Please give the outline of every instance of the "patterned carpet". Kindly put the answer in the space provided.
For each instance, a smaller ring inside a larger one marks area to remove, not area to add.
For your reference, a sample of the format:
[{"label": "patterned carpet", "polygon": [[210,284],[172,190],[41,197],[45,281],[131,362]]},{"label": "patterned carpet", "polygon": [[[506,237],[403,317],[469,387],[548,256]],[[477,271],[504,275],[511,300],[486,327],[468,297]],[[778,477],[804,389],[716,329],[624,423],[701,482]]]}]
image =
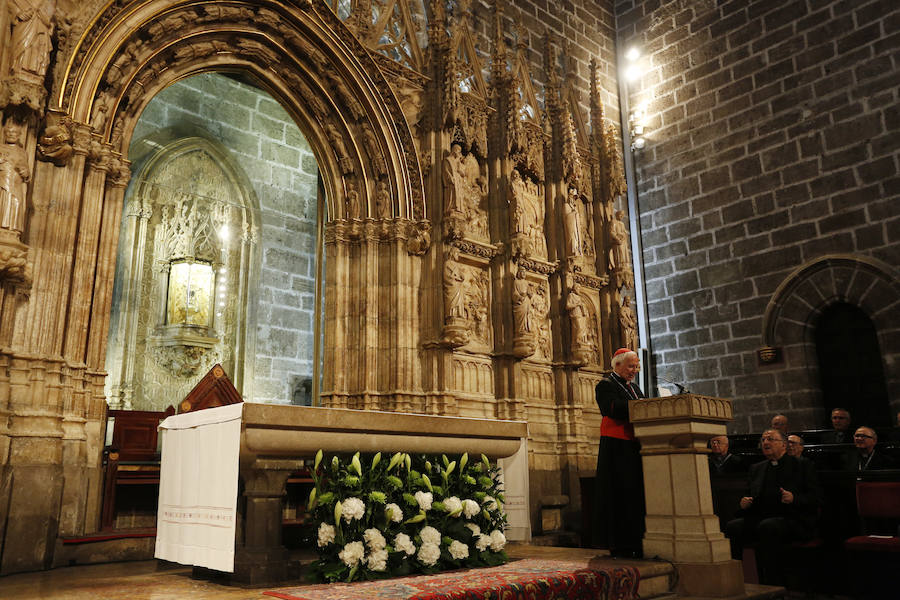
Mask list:
[{"label": "patterned carpet", "polygon": [[627,566],[599,570],[589,569],[582,563],[551,560],[523,559],[496,567],[455,571],[434,575],[407,577],[347,584],[320,584],[269,590],[263,594],[286,600],[349,600],[353,599],[398,600],[566,600],[572,599],[629,600],[638,598],[639,571],[635,568]]}]

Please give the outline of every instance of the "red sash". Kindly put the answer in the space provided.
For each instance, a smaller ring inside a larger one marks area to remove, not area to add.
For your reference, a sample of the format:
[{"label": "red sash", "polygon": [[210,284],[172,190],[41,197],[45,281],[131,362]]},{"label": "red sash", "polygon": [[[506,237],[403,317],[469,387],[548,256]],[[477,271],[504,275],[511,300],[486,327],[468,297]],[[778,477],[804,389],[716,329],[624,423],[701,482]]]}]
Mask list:
[{"label": "red sash", "polygon": [[633,426],[630,422],[615,419],[611,417],[603,417],[601,423],[601,436],[627,440],[634,440],[635,438]]}]

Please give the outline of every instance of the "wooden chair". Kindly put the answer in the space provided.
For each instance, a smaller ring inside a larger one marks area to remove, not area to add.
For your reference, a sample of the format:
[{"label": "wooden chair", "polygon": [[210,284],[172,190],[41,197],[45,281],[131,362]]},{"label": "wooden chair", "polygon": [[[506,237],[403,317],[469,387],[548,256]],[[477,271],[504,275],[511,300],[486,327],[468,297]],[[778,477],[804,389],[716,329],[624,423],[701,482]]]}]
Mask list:
[{"label": "wooden chair", "polygon": [[112,440],[105,452],[104,491],[101,518],[101,531],[107,531],[114,528],[117,510],[116,502],[119,488],[123,486],[158,486],[159,480],[158,424],[167,417],[175,414],[175,408],[170,406],[166,411],[143,411],[109,410],[106,418],[114,420]]},{"label": "wooden chair", "polygon": [[857,504],[863,535],[854,536],[844,541],[844,547],[850,558],[848,571],[854,579],[850,592],[865,597],[894,597],[900,584],[900,535],[900,481],[858,481],[856,486]]}]

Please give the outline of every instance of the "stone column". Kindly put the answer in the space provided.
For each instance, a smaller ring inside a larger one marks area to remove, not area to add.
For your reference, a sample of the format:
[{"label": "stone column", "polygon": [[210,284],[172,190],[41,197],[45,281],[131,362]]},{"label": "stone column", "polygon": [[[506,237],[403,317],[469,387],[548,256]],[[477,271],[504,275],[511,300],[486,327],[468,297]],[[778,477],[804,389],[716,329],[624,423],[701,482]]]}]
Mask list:
[{"label": "stone column", "polygon": [[646,556],[657,556],[673,562],[678,570],[678,595],[719,597],[743,594],[743,576],[740,562],[730,559],[729,542],[720,531],[718,518],[713,511],[706,447],[708,438],[726,433],[725,423],[732,420],[732,405],[730,400],[689,394],[637,400],[631,406],[631,419],[641,444],[647,514],[643,549]]}]

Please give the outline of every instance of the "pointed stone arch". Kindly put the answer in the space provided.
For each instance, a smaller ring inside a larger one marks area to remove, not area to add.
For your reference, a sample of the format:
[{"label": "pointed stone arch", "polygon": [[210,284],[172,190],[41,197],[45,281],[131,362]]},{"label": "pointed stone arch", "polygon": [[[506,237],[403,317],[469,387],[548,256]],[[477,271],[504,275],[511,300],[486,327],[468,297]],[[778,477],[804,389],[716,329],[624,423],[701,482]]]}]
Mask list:
[{"label": "pointed stone arch", "polygon": [[237,70],[248,74],[285,106],[311,144],[321,169],[328,203],[327,220],[343,219],[343,199],[350,180],[365,181],[367,186],[356,185],[363,197],[361,204],[374,216],[376,183],[386,181],[391,197],[390,216],[416,220],[425,220],[422,174],[403,112],[380,69],[352,33],[322,1],[250,2],[217,2],[192,3],[176,0],[150,0],[134,10],[123,10],[113,3],[95,19],[70,57],[55,103],[76,122],[89,124],[101,142],[110,144],[113,151],[122,151],[144,106],[156,93],[173,82],[196,73],[213,70]]},{"label": "pointed stone arch", "polygon": [[819,376],[814,335],[816,323],[824,311],[836,303],[846,303],[859,308],[873,323],[881,350],[886,361],[884,365],[889,398],[896,398],[900,387],[900,377],[896,368],[891,368],[891,358],[896,352],[900,318],[900,304],[896,299],[900,294],[900,275],[895,268],[873,257],[845,254],[831,254],[809,261],[787,276],[773,293],[762,319],[762,334],[763,350],[777,348],[783,355],[788,368],[801,368],[806,378],[806,387],[811,390],[819,390]]}]

